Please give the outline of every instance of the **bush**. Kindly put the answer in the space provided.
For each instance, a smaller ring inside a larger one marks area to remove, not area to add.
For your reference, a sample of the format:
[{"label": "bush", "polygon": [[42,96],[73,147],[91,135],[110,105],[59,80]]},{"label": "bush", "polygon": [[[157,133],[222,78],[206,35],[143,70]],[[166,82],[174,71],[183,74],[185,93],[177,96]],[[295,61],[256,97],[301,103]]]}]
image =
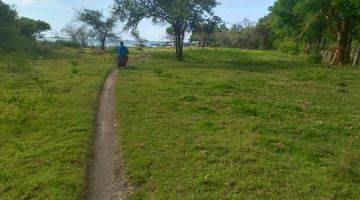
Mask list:
[{"label": "bush", "polygon": [[321,63],[322,59],[321,55],[312,54],[307,57],[307,58],[310,63]]},{"label": "bush", "polygon": [[41,55],[46,57],[52,55],[54,53],[54,49],[59,47],[59,46],[52,44],[48,42],[41,42],[41,44],[40,42],[38,46],[37,50],[38,48],[38,53]]},{"label": "bush", "polygon": [[294,55],[299,53],[300,51],[299,45],[295,40],[291,39],[286,39],[282,41],[281,41],[279,45],[279,48],[282,52],[287,53]]},{"label": "bush", "polygon": [[74,66],[78,66],[79,65],[77,61],[75,60],[70,60],[71,65]]},{"label": "bush", "polygon": [[74,48],[80,48],[81,46],[81,44],[77,42],[73,41],[70,41],[61,40],[57,41],[54,43],[65,47]]}]

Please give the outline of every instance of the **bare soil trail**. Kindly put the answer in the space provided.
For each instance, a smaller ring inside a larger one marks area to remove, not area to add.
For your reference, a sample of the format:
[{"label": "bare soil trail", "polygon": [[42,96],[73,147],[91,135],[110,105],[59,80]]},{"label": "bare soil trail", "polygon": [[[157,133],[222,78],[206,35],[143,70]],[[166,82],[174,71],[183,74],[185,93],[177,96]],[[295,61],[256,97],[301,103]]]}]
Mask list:
[{"label": "bare soil trail", "polygon": [[[119,146],[119,142],[117,134],[116,105],[116,98],[115,93],[117,76],[120,70],[115,68],[108,77],[105,83],[99,99],[99,105],[97,113],[95,143],[93,150],[93,155],[88,172],[88,179],[85,198],[89,200],[120,200],[125,199],[131,192],[131,186],[127,184],[122,173],[121,160],[121,155]],[[129,62],[133,62],[145,59],[146,55],[139,58],[135,58]]]}]

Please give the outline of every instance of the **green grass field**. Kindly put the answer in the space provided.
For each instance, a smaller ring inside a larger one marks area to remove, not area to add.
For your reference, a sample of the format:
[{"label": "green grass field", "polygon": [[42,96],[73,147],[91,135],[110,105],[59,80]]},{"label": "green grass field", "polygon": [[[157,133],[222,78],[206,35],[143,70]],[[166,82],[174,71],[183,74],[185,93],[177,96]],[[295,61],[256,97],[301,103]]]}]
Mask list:
[{"label": "green grass field", "polygon": [[69,49],[62,49],[49,58],[20,58],[16,56],[1,56],[0,81],[0,199],[81,199],[86,180],[86,166],[88,162],[94,129],[94,121],[98,95],[106,76],[113,66],[113,59],[109,54],[99,55],[96,50],[77,51]]},{"label": "green grass field", "polygon": [[193,50],[186,50],[186,62],[176,62],[172,57],[172,53],[167,50],[156,50],[148,60],[133,64],[126,70],[121,72],[117,87],[119,130],[126,172],[135,189],[132,199],[302,199],[358,199],[360,195],[360,86],[360,69],[350,67],[333,67],[307,63],[306,59],[300,56],[291,56],[269,51],[249,51],[225,49],[217,49]]},{"label": "green grass field", "polygon": [[[165,49],[153,49],[146,52],[150,57],[131,65],[120,73],[117,86],[119,130],[126,174],[135,188],[132,199],[357,199],[360,195],[360,144],[359,140],[360,126],[360,69],[351,67],[333,67],[309,64],[304,57],[288,55],[270,51],[247,51],[232,49],[190,49],[186,51],[186,62],[174,61],[172,51]],[[0,56],[0,199],[82,199],[86,180],[86,168],[90,158],[90,149],[93,139],[95,114],[98,94],[106,76],[113,67],[113,58],[110,53],[102,54],[92,49],[78,50],[60,49],[45,58],[20,58],[16,55]],[[140,56],[139,52],[132,52],[132,57]]]}]

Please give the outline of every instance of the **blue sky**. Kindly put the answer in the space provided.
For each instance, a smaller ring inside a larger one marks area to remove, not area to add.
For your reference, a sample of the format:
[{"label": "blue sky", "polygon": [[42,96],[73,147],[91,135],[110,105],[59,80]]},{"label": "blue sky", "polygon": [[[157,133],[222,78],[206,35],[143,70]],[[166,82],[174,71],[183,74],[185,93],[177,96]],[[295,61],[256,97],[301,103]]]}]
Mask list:
[{"label": "blue sky", "polygon": [[[67,24],[74,20],[75,11],[84,8],[98,9],[106,11],[110,8],[113,2],[112,0],[2,0],[7,3],[14,4],[19,12],[19,15],[31,18],[43,20],[49,22],[54,30],[50,34],[54,34],[59,31]],[[240,22],[242,19],[247,18],[254,22],[268,13],[268,7],[272,5],[275,0],[218,0],[222,4],[215,9],[216,15],[220,16],[225,21],[231,24],[232,23]],[[142,36],[149,40],[160,40],[164,38],[166,27],[160,26],[155,26],[149,21],[143,21],[140,25],[139,29]],[[130,37],[125,32],[121,36],[126,39]]]}]

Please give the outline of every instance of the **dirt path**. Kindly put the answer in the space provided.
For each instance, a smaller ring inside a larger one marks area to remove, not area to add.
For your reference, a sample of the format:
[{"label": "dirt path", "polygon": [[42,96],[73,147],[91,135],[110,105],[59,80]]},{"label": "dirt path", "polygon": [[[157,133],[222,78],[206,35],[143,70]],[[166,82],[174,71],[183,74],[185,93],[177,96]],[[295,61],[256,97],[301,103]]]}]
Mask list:
[{"label": "dirt path", "polygon": [[[115,69],[108,77],[104,85],[103,90],[101,93],[99,105],[97,113],[96,126],[97,124],[95,139],[95,145],[93,151],[93,155],[88,174],[88,180],[86,192],[86,200],[123,200],[131,193],[131,187],[126,182],[123,177],[121,167],[121,157],[117,134],[116,106],[116,98],[115,94],[116,86],[116,81],[119,70]],[[129,63],[145,59],[149,56],[145,55],[139,58],[132,59]]]},{"label": "dirt path", "polygon": [[127,191],[129,191],[128,187],[122,178],[120,168],[121,161],[118,144],[115,110],[116,109],[115,98],[116,79],[119,70],[115,69],[109,76],[107,79],[100,97],[100,103],[97,114],[97,127],[95,139],[95,145],[93,151],[93,156],[88,175],[88,182],[86,199],[91,200],[101,200],[124,199]]}]

